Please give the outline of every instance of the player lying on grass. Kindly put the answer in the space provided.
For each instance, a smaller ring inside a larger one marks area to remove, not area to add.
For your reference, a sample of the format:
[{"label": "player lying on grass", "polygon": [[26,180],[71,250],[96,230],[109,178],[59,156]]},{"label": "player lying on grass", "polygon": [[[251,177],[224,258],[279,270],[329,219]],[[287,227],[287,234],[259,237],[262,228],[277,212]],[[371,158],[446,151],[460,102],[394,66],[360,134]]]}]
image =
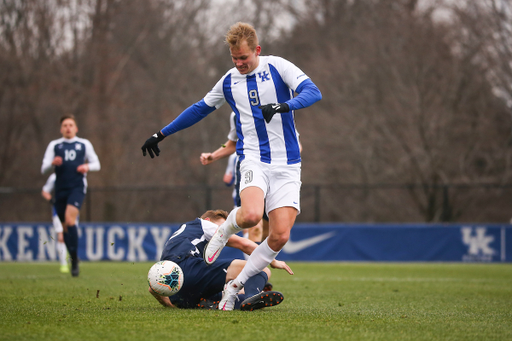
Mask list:
[{"label": "player lying on grass", "polygon": [[[149,287],[149,292],[156,298],[158,302],[167,307],[188,308],[202,308],[217,309],[217,303],[227,282],[235,278],[246,264],[246,260],[234,259],[220,259],[212,265],[206,265],[202,258],[205,246],[217,229],[227,218],[228,212],[221,210],[209,210],[199,218],[183,224],[170,238],[165,244],[160,260],[169,260],[178,264],[182,269],[184,276],[183,286],[177,294],[167,297],[158,295]],[[266,284],[271,275],[270,269],[266,268],[249,279],[244,287],[245,293],[240,292],[235,303],[235,309],[248,310],[259,309],[268,306],[274,306],[282,302],[283,296],[280,292],[272,291],[263,291]],[[258,245],[248,239],[233,234],[229,239],[227,245],[238,249],[250,255]],[[285,269],[290,275],[294,275],[292,269],[283,261],[274,260],[269,266],[278,269]]]}]

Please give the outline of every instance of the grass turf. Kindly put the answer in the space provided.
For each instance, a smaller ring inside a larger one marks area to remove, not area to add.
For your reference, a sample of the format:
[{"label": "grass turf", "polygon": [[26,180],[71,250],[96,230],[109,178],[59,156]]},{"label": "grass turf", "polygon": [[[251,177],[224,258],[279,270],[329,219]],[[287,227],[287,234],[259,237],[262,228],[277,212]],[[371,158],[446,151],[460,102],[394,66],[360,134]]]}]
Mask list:
[{"label": "grass turf", "polygon": [[95,340],[99,339],[120,340],[162,339],[191,340],[344,340],[512,340],[512,264],[399,263],[290,263],[296,275],[290,276],[283,271],[273,270],[272,282],[275,290],[282,291],[286,299],[278,306],[251,312],[232,312],[166,309],[160,306],[147,292],[146,274],[152,263],[100,262],[82,262],[80,278],[60,274],[57,263],[0,263],[0,340]]}]

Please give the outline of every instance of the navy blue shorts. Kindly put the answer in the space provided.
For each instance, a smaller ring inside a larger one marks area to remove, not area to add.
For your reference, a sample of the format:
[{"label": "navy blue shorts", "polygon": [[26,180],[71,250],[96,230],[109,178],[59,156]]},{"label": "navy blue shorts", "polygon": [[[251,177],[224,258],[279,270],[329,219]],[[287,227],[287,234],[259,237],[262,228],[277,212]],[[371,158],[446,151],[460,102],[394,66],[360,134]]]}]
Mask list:
[{"label": "navy blue shorts", "polygon": [[226,278],[227,269],[234,259],[219,259],[213,264],[208,266],[201,257],[188,257],[177,264],[182,268],[184,275],[184,279],[183,286],[177,294],[170,297],[171,302],[181,308],[193,308],[197,306],[201,298],[211,298],[223,290]]},{"label": "navy blue shorts", "polygon": [[65,211],[68,204],[74,206],[80,210],[83,203],[85,197],[84,188],[82,187],[73,188],[64,190],[59,190],[55,195],[55,202],[54,206],[61,221],[65,221]]}]

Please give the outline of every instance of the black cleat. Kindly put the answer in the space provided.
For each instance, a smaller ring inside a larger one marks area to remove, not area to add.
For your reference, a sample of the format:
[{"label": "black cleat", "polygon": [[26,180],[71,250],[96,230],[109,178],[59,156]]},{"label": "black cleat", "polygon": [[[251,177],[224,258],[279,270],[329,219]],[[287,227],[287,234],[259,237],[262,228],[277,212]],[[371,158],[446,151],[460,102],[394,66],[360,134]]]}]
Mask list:
[{"label": "black cleat", "polygon": [[264,292],[272,291],[273,286],[272,283],[268,282],[267,281],[263,289]]},{"label": "black cleat", "polygon": [[71,275],[74,277],[78,277],[79,275],[79,264],[78,266],[79,260],[77,259],[72,259]]},{"label": "black cleat", "polygon": [[240,310],[246,311],[250,311],[263,308],[277,305],[281,303],[284,299],[282,293],[275,291],[270,291],[266,292],[262,292],[258,294],[248,298],[242,302]]},{"label": "black cleat", "polygon": [[197,309],[214,310],[218,310],[219,301],[215,301],[207,299],[201,298],[199,303],[197,305]]}]

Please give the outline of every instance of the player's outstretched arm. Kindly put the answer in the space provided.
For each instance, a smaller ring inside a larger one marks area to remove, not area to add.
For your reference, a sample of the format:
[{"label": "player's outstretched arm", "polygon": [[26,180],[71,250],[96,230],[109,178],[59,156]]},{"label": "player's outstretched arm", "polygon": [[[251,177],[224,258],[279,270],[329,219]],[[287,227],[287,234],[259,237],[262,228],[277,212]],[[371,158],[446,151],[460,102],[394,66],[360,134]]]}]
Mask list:
[{"label": "player's outstretched arm", "polygon": [[210,107],[202,100],[201,100],[183,111],[177,118],[160,131],[154,134],[146,141],[142,147],[143,157],[147,151],[152,159],[154,155],[159,156],[160,152],[158,145],[165,137],[187,128],[193,125],[201,120],[216,109],[215,107]]},{"label": "player's outstretched arm", "polygon": [[148,290],[151,295],[161,304],[166,307],[172,308],[176,308],[177,307],[173,305],[170,300],[169,297],[163,296],[160,295],[155,292],[149,286]]},{"label": "player's outstretched arm", "polygon": [[215,151],[211,153],[202,153],[200,157],[200,160],[203,165],[207,165],[212,163],[218,160],[229,156],[235,152],[236,150],[236,142],[231,140],[228,140],[228,141]]},{"label": "player's outstretched arm", "polygon": [[[231,247],[236,248],[249,255],[255,250],[258,245],[254,242],[246,238],[241,237],[237,235],[232,235],[228,240],[226,245]],[[275,260],[269,265],[273,268],[278,269],[282,269],[286,271],[291,275],[294,274],[292,270],[284,261]]]},{"label": "player's outstretched arm", "polygon": [[230,237],[226,245],[240,250],[246,254],[248,255],[252,254],[252,253],[258,246],[256,243],[246,238],[241,237],[235,234]]}]

